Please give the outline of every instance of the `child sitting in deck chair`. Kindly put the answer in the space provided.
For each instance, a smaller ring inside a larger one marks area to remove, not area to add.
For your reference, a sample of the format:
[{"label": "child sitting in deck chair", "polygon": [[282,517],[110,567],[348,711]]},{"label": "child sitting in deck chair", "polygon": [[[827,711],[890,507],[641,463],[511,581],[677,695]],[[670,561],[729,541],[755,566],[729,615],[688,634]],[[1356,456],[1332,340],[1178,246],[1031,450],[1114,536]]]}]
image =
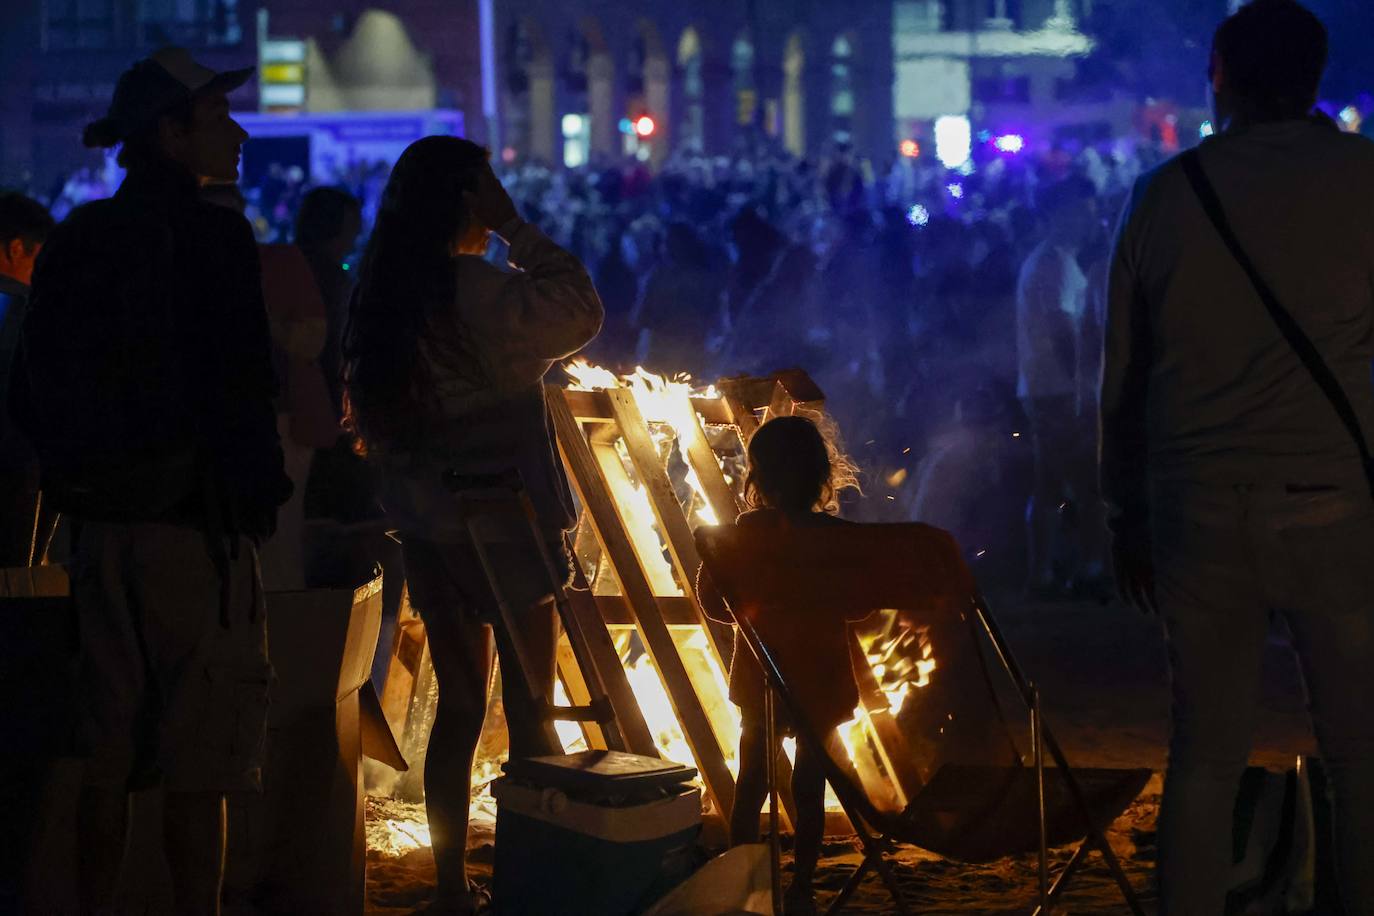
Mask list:
[{"label": "child sitting in deck chair", "polygon": [[[830,513],[835,510],[836,472],[826,441],[814,423],[800,416],[782,416],[765,423],[749,441],[745,500],[751,508],[738,518],[739,527],[765,532],[796,526],[841,526],[849,524]],[[804,627],[790,617],[809,608],[736,608],[738,613],[749,613],[784,671],[805,672],[792,683],[801,707],[806,710],[814,728],[831,747],[839,741],[835,726],[851,718],[860,698],[851,667],[845,619],[838,615],[806,615]],[[778,754],[781,747],[767,748],[763,672],[746,643],[737,633],[729,682],[729,697],[742,711],[738,780],[730,824],[730,845],[759,842],[759,815],[770,788],[767,783],[768,753]],[[786,914],[815,913],[812,881],[824,834],[825,777],[821,762],[805,744],[798,744],[791,786],[797,812],[794,878],[783,899]],[[708,617],[723,622],[734,622],[705,568],[698,573],[697,594]],[[780,720],[774,729],[779,736],[788,726]]]}]

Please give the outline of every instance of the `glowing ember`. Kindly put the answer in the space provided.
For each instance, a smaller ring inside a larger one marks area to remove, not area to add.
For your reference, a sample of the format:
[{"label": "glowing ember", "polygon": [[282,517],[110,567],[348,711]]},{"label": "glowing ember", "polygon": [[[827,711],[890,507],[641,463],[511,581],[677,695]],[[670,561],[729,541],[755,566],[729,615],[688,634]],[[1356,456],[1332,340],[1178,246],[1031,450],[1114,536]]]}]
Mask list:
[{"label": "glowing ember", "polygon": [[366,801],[368,812],[366,820],[366,841],[369,852],[391,859],[400,858],[415,850],[429,847],[431,843],[430,831],[423,804],[409,804],[385,797],[369,796]]}]

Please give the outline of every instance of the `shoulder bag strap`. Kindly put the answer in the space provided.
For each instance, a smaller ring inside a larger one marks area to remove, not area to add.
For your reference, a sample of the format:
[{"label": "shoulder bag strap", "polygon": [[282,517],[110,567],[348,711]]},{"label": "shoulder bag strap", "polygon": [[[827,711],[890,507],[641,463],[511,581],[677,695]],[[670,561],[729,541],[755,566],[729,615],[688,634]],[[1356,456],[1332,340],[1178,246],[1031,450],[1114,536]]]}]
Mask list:
[{"label": "shoulder bag strap", "polygon": [[1342,386],[1313,343],[1293,317],[1281,304],[1237,239],[1214,187],[1203,170],[1197,150],[1193,148],[1182,155],[1180,162],[1196,196],[1217,232],[1235,260],[1246,274],[1273,321],[1331,404],[1357,447],[1371,492],[1374,497],[1374,461],[1354,408]]}]

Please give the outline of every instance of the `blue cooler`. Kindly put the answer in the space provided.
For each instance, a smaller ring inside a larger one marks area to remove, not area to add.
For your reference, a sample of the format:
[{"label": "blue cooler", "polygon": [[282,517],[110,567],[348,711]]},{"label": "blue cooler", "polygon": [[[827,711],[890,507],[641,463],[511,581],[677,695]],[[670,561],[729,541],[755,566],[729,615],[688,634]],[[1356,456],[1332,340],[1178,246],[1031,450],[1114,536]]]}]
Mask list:
[{"label": "blue cooler", "polygon": [[511,760],[502,767],[506,775],[491,786],[498,803],[493,903],[498,916],[533,916],[539,914],[622,916],[641,912],[688,876],[693,867],[693,846],[701,826],[701,791],[687,783],[696,776],[696,769],[660,759],[616,752],[588,751],[572,755]]}]

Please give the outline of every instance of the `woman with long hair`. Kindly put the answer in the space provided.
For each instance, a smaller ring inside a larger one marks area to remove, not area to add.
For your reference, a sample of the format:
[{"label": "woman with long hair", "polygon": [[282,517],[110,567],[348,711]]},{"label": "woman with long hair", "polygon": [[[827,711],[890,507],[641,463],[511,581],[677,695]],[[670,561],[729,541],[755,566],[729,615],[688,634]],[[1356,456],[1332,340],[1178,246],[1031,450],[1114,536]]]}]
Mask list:
[{"label": "woman with long hair", "polygon": [[[570,493],[559,462],[543,396],[543,378],[554,362],[574,354],[597,335],[603,308],[584,266],[522,219],[489,165],[487,150],[462,138],[428,137],[408,146],[392,171],[363,260],[345,348],[346,422],[383,476],[383,506],[401,537],[410,601],[424,620],[440,694],[424,765],[426,802],[437,869],[438,895],[431,912],[473,913],[479,901],[466,882],[465,851],[472,758],[480,736],[493,660],[495,597],[442,478],[446,472],[483,476],[517,469],[534,505],[543,537],[559,557],[564,534],[575,522]],[[519,626],[536,670],[530,673],[534,690],[551,700],[558,623],[551,605],[534,606],[548,589],[546,572],[521,517],[493,522],[491,558],[505,596],[520,616]],[[516,691],[507,691],[505,706],[512,758],[547,753],[536,708]],[[502,270],[482,258],[492,232],[509,242],[512,270]],[[507,673],[518,667],[501,639],[495,645]]]}]

